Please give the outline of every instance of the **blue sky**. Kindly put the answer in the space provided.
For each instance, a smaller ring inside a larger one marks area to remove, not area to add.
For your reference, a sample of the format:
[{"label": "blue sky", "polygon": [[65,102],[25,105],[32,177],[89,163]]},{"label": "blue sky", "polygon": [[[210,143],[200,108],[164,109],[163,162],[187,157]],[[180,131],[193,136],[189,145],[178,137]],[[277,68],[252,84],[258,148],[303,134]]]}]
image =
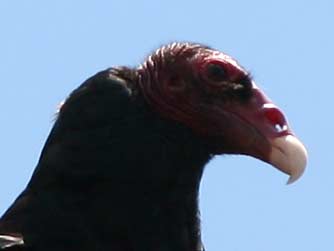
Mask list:
[{"label": "blue sky", "polygon": [[52,126],[56,107],[77,85],[96,72],[114,65],[136,66],[153,50],[165,43],[173,41],[194,41],[204,43],[230,54],[252,73],[257,83],[285,112],[293,129],[309,150],[309,163],[305,174],[296,184],[285,186],[287,177],[268,165],[252,158],[239,156],[217,156],[207,167],[202,181],[200,200],[203,238],[207,251],[295,251],[334,250],[334,204],[333,200],[334,186],[333,145],[333,79],[329,76],[333,74],[334,42],[334,2],[329,0],[307,1],[296,0],[266,1],[255,0],[251,1],[181,1],[131,0],[113,1],[31,1],[3,0],[0,4],[0,85],[1,89],[0,110],[0,213],[2,214],[26,185],[38,160],[41,149]]}]

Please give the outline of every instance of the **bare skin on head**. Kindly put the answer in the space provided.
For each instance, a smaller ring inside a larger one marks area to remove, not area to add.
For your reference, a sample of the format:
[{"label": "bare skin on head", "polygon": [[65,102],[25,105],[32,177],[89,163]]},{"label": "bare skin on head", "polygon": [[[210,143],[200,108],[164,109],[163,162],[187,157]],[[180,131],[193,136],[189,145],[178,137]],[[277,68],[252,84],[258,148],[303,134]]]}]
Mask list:
[{"label": "bare skin on head", "polygon": [[238,64],[236,60],[221,52],[195,44],[182,44],[174,43],[161,48],[148,58],[138,69],[141,89],[146,98],[158,112],[167,118],[176,120],[187,125],[196,133],[207,140],[216,154],[232,153],[249,155],[269,163],[290,176],[288,183],[295,181],[303,174],[306,165],[307,155],[306,149],[293,133],[285,117],[281,111],[256,85],[247,71]]}]

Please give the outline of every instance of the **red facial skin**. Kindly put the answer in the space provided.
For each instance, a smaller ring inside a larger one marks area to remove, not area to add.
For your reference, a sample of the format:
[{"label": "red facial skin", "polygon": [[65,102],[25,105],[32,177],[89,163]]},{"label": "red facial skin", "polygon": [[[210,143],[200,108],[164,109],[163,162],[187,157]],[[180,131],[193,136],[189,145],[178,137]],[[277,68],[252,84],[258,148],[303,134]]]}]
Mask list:
[{"label": "red facial skin", "polygon": [[[268,162],[271,149],[270,142],[272,138],[283,136],[291,133],[284,115],[265,95],[250,79],[248,74],[234,59],[223,53],[199,46],[195,48],[178,47],[174,45],[161,49],[151,56],[138,70],[140,78],[139,84],[146,99],[158,113],[167,118],[178,121],[192,129],[195,133],[204,138],[212,148],[214,154],[230,153],[250,155]],[[208,67],[211,63],[223,68],[224,76],[222,80],[213,79],[208,73]],[[239,89],[246,93],[245,98],[240,94]]]}]

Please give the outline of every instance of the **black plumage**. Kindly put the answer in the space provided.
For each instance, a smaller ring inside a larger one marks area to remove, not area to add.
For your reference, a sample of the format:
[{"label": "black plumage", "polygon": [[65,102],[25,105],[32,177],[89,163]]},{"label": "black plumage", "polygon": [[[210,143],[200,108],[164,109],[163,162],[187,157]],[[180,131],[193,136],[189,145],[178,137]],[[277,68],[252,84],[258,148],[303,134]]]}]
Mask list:
[{"label": "black plumage", "polygon": [[62,109],[44,148],[39,163],[27,188],[3,217],[0,223],[0,231],[22,233],[27,246],[33,246],[34,250],[178,250],[196,250],[199,232],[197,221],[197,204],[198,186],[204,164],[209,160],[210,154],[200,141],[186,128],[174,122],[164,120],[149,110],[141,97],[131,97],[131,90],[126,85],[125,81],[117,77],[118,70],[110,69],[93,76],[72,93]]}]

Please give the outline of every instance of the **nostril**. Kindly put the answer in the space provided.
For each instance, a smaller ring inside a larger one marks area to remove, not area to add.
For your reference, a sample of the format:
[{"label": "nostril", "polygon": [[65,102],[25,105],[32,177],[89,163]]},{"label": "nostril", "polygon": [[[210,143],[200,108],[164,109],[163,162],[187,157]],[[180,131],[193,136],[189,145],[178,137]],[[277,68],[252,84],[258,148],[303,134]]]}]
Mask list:
[{"label": "nostril", "polygon": [[277,132],[282,132],[287,130],[288,129],[287,125],[283,125],[283,126],[279,124],[275,124],[275,128]]},{"label": "nostril", "polygon": [[263,106],[265,118],[269,121],[276,130],[278,132],[280,132],[288,130],[288,128],[286,120],[282,112],[275,106],[271,104],[266,104]]}]

